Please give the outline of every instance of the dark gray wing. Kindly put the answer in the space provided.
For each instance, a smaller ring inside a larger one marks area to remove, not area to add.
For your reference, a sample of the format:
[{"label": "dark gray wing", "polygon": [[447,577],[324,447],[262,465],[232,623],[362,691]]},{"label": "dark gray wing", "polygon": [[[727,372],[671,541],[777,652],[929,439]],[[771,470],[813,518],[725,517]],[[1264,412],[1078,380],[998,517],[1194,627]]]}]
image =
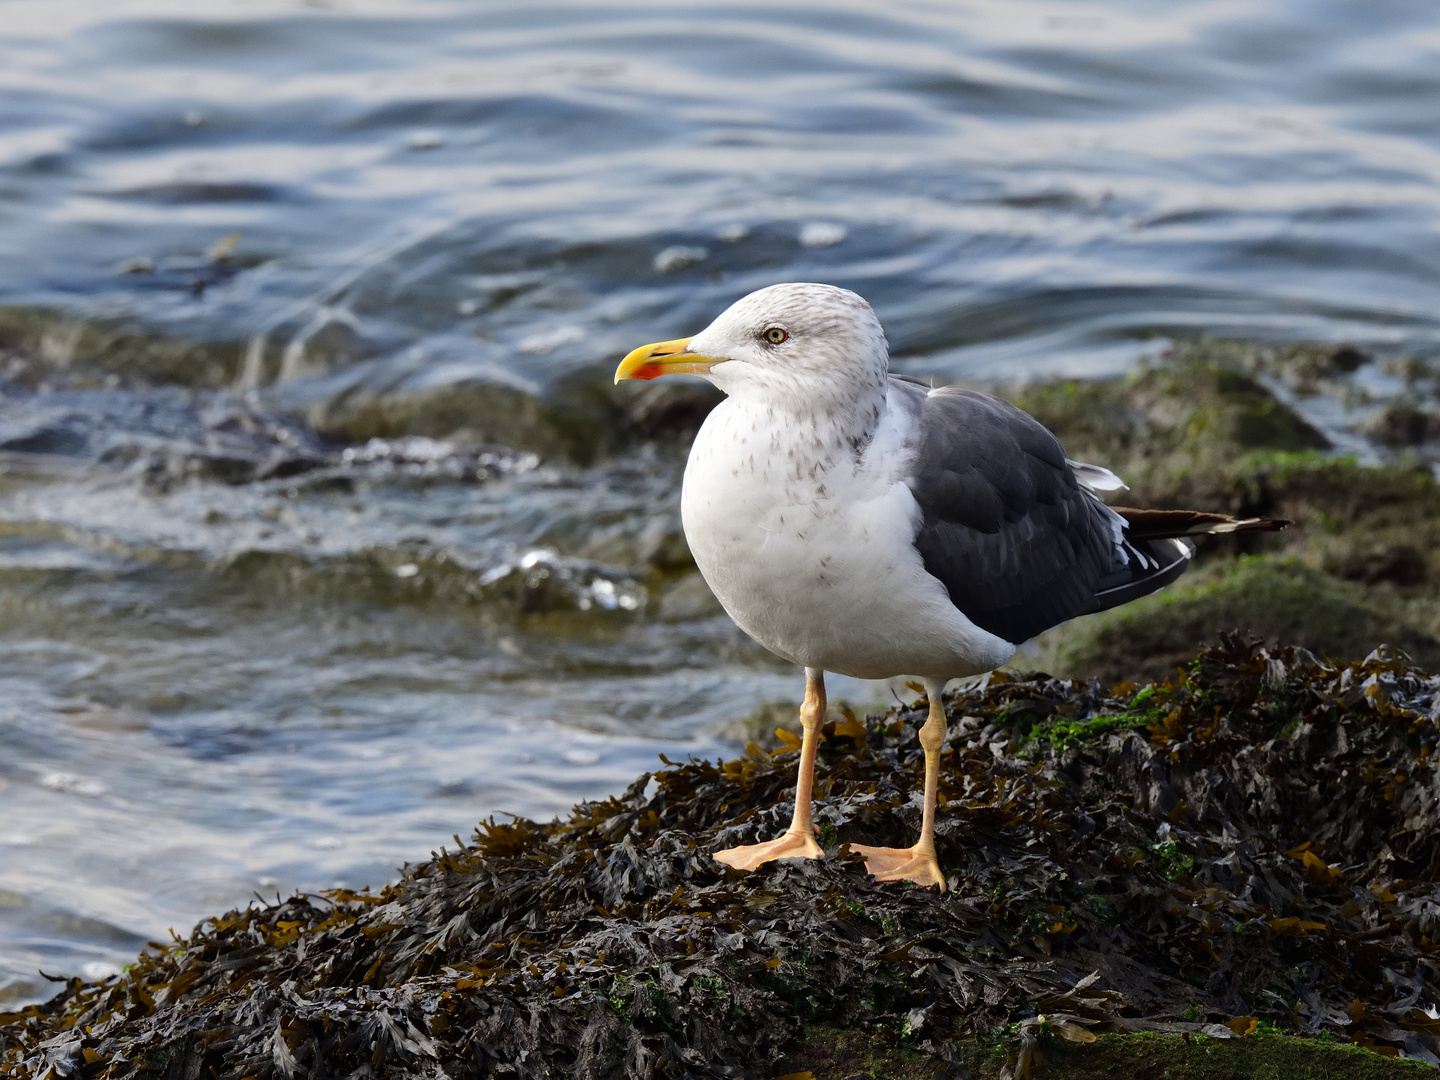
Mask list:
[{"label": "dark gray wing", "polygon": [[921,439],[911,488],[924,514],[916,542],[927,571],[943,583],[953,603],[977,626],[1017,644],[1075,616],[1101,610],[1154,591],[1184,572],[1191,548],[1168,539],[1117,542],[1118,518],[1075,478],[1059,441],[1040,423],[1011,404],[983,393],[948,387],[927,394],[920,412]]}]

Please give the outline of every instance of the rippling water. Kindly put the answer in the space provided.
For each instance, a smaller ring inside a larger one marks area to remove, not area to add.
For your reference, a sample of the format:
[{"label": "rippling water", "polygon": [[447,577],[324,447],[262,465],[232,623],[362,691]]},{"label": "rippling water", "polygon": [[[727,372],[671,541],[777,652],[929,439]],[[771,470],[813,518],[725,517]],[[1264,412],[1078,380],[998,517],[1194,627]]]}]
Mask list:
[{"label": "rippling water", "polygon": [[723,3],[552,3],[7,0],[0,23],[0,855],[0,999],[43,993],[35,972],[104,971],[149,938],[259,891],[376,882],[491,812],[550,815],[577,798],[614,791],[664,753],[719,753],[714,726],[798,690],[798,678],[745,642],[684,571],[674,532],[682,434],[651,445],[639,437],[693,422],[694,402],[606,383],[618,355],[638,343],[695,331],[736,295],[781,279],[821,279],[859,289],[881,312],[901,368],[950,380],[1115,374],[1169,333],[1351,341],[1384,354],[1434,355],[1440,342],[1440,20],[1429,3]]}]

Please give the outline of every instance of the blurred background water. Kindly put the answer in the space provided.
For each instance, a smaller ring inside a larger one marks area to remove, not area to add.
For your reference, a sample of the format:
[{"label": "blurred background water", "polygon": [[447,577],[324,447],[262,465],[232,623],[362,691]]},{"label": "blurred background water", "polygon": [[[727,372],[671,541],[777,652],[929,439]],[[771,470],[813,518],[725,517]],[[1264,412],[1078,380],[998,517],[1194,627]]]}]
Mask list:
[{"label": "blurred background water", "polygon": [[880,311],[901,369],[950,381],[1117,375],[1171,334],[1353,342],[1381,356],[1440,352],[1440,17],[1431,3],[1270,0],[694,3],[413,0],[7,0],[0,12],[0,1002],[44,994],[37,972],[103,974],[151,938],[259,893],[376,883],[492,812],[545,816],[622,787],[657,758],[725,751],[719,727],[770,699],[798,697],[799,678],[742,638],[688,570],[676,512],[684,445],[709,400],[685,384],[609,387],[612,366],[633,345],[696,331],[733,298],[775,280],[824,280],[857,289]]}]

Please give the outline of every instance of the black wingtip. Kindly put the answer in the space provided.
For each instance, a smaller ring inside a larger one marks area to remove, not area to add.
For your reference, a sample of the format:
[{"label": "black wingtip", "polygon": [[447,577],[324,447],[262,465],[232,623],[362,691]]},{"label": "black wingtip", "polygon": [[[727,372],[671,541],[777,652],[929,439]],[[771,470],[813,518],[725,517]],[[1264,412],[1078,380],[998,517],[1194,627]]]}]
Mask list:
[{"label": "black wingtip", "polygon": [[1156,561],[1155,568],[1147,573],[1140,574],[1112,587],[1100,589],[1094,594],[1089,611],[1096,612],[1119,606],[1154,592],[1177,579],[1184,573],[1195,553],[1194,544],[1186,537],[1164,537],[1177,545],[1177,550],[1172,553],[1168,562],[1160,562],[1158,550],[1147,545],[1144,553]]}]

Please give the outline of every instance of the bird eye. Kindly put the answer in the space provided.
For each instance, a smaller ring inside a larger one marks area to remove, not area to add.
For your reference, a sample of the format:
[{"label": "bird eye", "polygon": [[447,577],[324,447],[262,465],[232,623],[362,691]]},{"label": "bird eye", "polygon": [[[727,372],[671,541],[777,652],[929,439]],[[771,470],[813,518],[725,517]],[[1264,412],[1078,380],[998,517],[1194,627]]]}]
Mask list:
[{"label": "bird eye", "polygon": [[772,326],[763,331],[762,336],[763,340],[772,345],[778,345],[783,343],[787,340],[789,336],[787,331],[777,326]]}]

